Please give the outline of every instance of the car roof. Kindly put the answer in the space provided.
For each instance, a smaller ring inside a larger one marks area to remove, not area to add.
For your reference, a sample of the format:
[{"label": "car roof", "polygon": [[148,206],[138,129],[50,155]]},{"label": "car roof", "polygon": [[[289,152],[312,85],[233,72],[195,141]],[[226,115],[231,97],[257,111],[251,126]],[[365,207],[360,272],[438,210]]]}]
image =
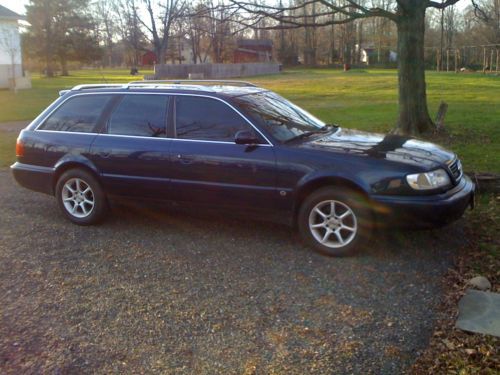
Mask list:
[{"label": "car roof", "polygon": [[267,90],[245,81],[222,81],[202,80],[192,81],[177,80],[175,81],[137,81],[121,84],[85,84],[76,86],[69,90],[62,90],[60,93],[61,96],[67,93],[75,94],[84,92],[87,93],[104,93],[111,92],[115,93],[132,92],[158,92],[176,94],[201,94],[211,96],[215,96],[234,97],[268,91]]}]

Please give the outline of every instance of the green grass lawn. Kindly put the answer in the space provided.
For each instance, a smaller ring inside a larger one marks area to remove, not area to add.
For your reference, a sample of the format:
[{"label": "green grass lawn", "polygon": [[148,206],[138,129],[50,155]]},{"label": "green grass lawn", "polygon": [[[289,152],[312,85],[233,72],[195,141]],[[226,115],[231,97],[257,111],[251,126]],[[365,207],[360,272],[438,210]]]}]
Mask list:
[{"label": "green grass lawn", "polygon": [[[394,126],[397,116],[397,75],[395,70],[354,70],[347,72],[329,69],[295,69],[286,71],[279,75],[255,77],[249,80],[279,93],[308,110],[326,122],[337,123],[343,126],[379,132],[387,132]],[[446,141],[446,146],[456,151],[463,160],[466,170],[481,172],[500,172],[500,77],[479,74],[462,74],[427,72],[428,95],[430,111],[434,116],[441,101],[446,101],[449,105],[446,124],[452,137]],[[142,76],[131,77],[126,70],[82,70],[73,72],[71,76],[48,79],[38,76],[33,76],[33,89],[20,91],[17,95],[9,91],[0,91],[0,122],[33,119],[45,107],[58,96],[58,91],[82,83],[118,83],[142,78]],[[14,136],[0,132],[0,164],[5,166],[12,161],[11,152],[6,152],[5,148],[13,150]]]}]

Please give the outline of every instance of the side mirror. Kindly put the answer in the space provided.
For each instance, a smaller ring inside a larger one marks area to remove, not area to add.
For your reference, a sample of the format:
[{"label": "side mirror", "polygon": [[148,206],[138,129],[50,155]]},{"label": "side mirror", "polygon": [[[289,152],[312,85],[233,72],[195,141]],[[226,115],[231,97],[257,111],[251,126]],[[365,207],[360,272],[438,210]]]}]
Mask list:
[{"label": "side mirror", "polygon": [[236,133],[235,138],[235,143],[237,144],[248,145],[259,144],[259,139],[253,132],[246,130],[241,130]]}]

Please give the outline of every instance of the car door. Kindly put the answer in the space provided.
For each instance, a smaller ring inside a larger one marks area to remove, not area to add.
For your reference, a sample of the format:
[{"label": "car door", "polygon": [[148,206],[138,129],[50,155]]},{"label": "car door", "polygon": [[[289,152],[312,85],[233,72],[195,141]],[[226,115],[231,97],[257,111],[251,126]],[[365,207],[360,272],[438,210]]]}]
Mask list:
[{"label": "car door", "polygon": [[101,178],[106,191],[111,194],[158,199],[169,199],[169,179],[168,175],[169,161],[169,146],[171,141],[166,136],[166,121],[170,97],[165,94],[145,94],[135,93],[121,95],[106,123],[105,129],[96,138],[91,147],[91,157],[101,174]]},{"label": "car door", "polygon": [[[171,147],[171,158],[172,164],[171,173],[172,193],[175,199],[188,202],[269,210],[273,208],[278,195],[276,188],[276,160],[273,146],[259,134],[245,118],[226,102],[218,98],[189,95],[177,95],[174,104],[174,132]],[[259,138],[259,144],[249,145],[235,144],[235,133],[241,130],[253,131]]]}]

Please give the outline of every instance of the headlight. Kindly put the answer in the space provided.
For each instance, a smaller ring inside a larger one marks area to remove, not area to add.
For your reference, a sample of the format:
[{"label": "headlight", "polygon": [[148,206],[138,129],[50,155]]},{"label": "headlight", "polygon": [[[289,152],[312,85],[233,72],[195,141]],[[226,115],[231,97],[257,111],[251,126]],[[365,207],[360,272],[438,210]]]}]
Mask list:
[{"label": "headlight", "polygon": [[450,184],[450,179],[447,173],[444,169],[438,169],[430,172],[408,175],[406,177],[409,186],[416,190],[427,190],[434,189],[446,186]]}]

